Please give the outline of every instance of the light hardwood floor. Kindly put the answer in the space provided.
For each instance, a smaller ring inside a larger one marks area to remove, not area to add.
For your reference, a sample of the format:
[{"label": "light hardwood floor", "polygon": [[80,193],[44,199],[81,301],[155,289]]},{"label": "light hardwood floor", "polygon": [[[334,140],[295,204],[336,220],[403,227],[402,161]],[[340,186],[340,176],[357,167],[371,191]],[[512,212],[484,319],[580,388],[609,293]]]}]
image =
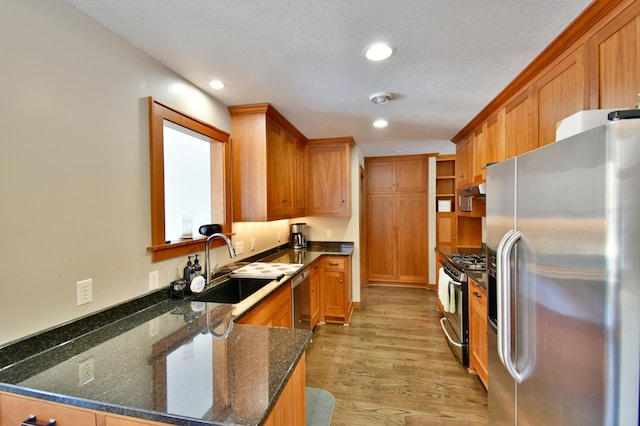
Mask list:
[{"label": "light hardwood floor", "polygon": [[364,288],[364,303],[361,309],[355,310],[350,327],[330,324],[317,326],[306,356],[306,376],[307,386],[322,388],[332,393],[337,400],[331,426],[416,425],[487,425],[487,402],[486,391],[477,377],[458,364],[446,343],[439,324],[439,317],[435,309],[436,293],[421,289],[381,287]]}]

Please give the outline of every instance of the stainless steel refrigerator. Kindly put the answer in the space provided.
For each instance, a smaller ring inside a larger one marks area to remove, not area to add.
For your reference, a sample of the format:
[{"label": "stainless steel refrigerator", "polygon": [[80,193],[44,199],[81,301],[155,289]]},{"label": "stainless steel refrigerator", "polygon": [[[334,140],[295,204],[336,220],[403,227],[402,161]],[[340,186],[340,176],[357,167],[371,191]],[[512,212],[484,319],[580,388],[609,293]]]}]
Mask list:
[{"label": "stainless steel refrigerator", "polygon": [[640,119],[614,121],[522,155],[488,167],[486,235],[489,268],[489,375],[488,398],[490,425],[638,425],[640,370]]}]

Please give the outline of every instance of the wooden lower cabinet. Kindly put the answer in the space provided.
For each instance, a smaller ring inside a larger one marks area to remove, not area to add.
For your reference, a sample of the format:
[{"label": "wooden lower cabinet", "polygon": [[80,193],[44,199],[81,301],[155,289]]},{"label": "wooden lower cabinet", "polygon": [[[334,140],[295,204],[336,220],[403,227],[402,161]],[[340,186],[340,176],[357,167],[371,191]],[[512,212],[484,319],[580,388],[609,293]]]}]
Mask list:
[{"label": "wooden lower cabinet", "polygon": [[89,426],[98,424],[97,419],[98,414],[94,411],[37,399],[29,397],[5,393],[0,393],[0,425],[5,426],[20,425],[28,419],[30,415],[35,415],[38,424],[46,425],[50,419],[56,420],[56,426],[78,425]]},{"label": "wooden lower cabinet", "polygon": [[306,418],[305,387],[306,383],[305,376],[305,355],[304,353],[297,366],[293,372],[264,424],[266,426],[279,426],[283,425],[304,426],[306,422]]},{"label": "wooden lower cabinet", "polygon": [[268,298],[253,309],[239,320],[237,323],[244,324],[279,327],[292,328],[292,298],[291,283],[286,283],[273,292]]},{"label": "wooden lower cabinet", "polygon": [[[0,426],[17,426],[28,420],[30,415],[36,415],[37,425],[45,425],[51,420],[55,420],[55,426],[162,426],[167,424],[153,421],[112,414],[38,399],[24,396],[0,392]],[[305,355],[303,354],[265,422],[264,426],[278,426],[282,425],[305,426],[306,405],[305,400]]]},{"label": "wooden lower cabinet", "polygon": [[485,387],[488,389],[488,352],[487,299],[487,295],[485,290],[472,280],[469,280],[469,346],[470,370],[475,371]]},{"label": "wooden lower cabinet", "polygon": [[350,257],[344,256],[331,256],[322,258],[322,280],[321,284],[322,290],[322,316],[325,322],[329,322],[347,324],[349,323],[353,307],[351,291],[351,268]]},{"label": "wooden lower cabinet", "polygon": [[[105,426],[162,426],[167,425],[164,423],[160,423],[148,420],[129,418],[131,417],[117,416],[107,414],[105,417]],[[97,425],[100,426],[100,423]]]}]

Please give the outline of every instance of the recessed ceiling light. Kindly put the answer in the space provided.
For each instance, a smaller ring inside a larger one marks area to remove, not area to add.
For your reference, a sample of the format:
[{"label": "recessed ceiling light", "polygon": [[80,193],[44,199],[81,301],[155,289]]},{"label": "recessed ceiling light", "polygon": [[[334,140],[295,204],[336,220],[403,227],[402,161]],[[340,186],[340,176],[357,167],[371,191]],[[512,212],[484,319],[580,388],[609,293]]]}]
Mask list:
[{"label": "recessed ceiling light", "polygon": [[386,59],[390,57],[394,52],[394,48],[385,43],[376,43],[369,46],[365,51],[365,57],[371,61],[381,61]]},{"label": "recessed ceiling light", "polygon": [[209,84],[210,87],[214,89],[219,90],[225,88],[225,84],[222,81],[218,80],[212,80]]},{"label": "recessed ceiling light", "polygon": [[388,123],[386,120],[382,119],[377,119],[379,120],[374,121],[373,126],[377,128],[382,128],[387,127]]}]

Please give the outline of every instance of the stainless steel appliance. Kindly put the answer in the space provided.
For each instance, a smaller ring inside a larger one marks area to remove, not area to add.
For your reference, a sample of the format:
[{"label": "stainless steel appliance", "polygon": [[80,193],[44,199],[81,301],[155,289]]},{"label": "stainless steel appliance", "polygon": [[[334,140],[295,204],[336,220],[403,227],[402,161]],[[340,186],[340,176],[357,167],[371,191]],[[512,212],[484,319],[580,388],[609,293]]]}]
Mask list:
[{"label": "stainless steel appliance", "polygon": [[311,321],[311,313],[310,276],[310,269],[305,269],[294,277],[292,280],[292,300],[293,308],[292,312],[293,322],[293,328],[310,329]]},{"label": "stainless steel appliance", "polygon": [[483,253],[457,254],[448,255],[445,260],[441,260],[442,270],[448,282],[444,285],[441,278],[438,286],[447,285],[445,290],[450,298],[443,316],[440,321],[441,327],[451,349],[461,364],[465,366],[469,365],[468,341],[469,337],[468,310],[468,287],[467,270],[484,271],[485,259]]},{"label": "stainless steel appliance", "polygon": [[306,235],[306,223],[295,223],[291,225],[290,247],[296,250],[306,248],[307,244]]},{"label": "stainless steel appliance", "polygon": [[492,166],[487,168],[487,242],[489,286],[489,425],[638,425],[640,374],[640,199],[640,120],[615,121]]}]

